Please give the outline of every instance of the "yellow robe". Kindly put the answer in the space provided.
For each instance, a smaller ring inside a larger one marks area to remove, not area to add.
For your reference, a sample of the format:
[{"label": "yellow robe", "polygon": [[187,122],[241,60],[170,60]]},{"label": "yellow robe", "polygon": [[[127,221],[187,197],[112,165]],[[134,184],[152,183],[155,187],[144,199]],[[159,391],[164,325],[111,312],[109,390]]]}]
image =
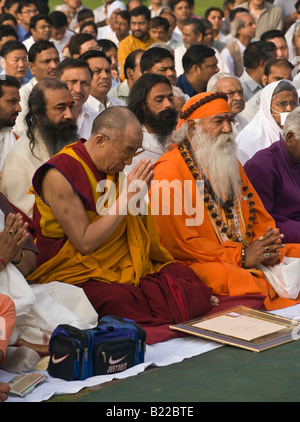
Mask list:
[{"label": "yellow robe", "polygon": [[[55,280],[71,284],[79,284],[91,279],[111,283],[123,283],[137,285],[142,277],[160,270],[164,266],[174,261],[170,253],[160,245],[155,219],[150,213],[142,218],[128,213],[115,232],[93,253],[85,255],[77,251],[67,238],[60,250],[52,257],[41,264],[26,280],[37,283],[47,283]],[[89,218],[92,222],[101,217],[96,211],[100,201],[105,199],[102,192],[97,190],[97,184],[104,176],[98,172],[87,153],[83,144],[80,140],[78,143],[69,145],[36,172],[33,181],[34,192],[36,196],[36,203],[34,213],[34,221],[38,233],[37,244],[43,251],[43,242],[47,248],[47,240],[51,239],[60,241],[65,238],[65,233],[49,207],[42,199],[40,189],[45,167],[51,165],[57,168],[66,178],[78,192],[83,201]],[[118,177],[107,177],[118,186]]]}]

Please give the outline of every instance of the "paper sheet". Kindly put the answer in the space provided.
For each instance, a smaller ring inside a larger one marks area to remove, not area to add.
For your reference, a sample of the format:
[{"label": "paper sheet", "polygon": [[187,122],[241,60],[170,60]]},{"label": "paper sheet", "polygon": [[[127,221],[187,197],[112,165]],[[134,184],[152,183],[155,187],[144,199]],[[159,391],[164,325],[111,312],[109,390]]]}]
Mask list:
[{"label": "paper sheet", "polygon": [[193,327],[211,331],[243,340],[247,341],[251,341],[260,337],[277,332],[286,328],[282,325],[278,324],[243,315],[238,314],[232,315],[228,314],[224,315],[193,324]]}]

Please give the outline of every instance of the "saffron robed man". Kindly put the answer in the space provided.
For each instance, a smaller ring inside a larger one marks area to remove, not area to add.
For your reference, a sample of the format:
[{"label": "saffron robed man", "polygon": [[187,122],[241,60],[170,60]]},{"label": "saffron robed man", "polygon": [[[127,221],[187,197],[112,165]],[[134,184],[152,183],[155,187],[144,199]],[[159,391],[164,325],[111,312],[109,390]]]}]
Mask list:
[{"label": "saffron robed man", "polygon": [[[213,291],[215,295],[239,296],[260,295],[264,308],[275,309],[293,305],[299,301],[300,297],[282,297],[275,289],[273,279],[269,275],[274,275],[281,266],[284,257],[300,257],[300,244],[283,244],[284,234],[279,233],[272,218],[265,209],[259,197],[253,188],[235,154],[235,146],[231,124],[233,118],[225,93],[206,92],[194,96],[184,105],[176,131],[173,148],[160,157],[154,165],[154,178],[149,196],[151,200],[151,209],[155,211],[155,216],[163,244],[179,263],[189,266]],[[195,208],[199,182],[203,182],[203,219],[193,224],[186,224],[194,216],[175,212],[174,195],[175,189],[170,189],[170,215],[159,209],[163,203],[163,194],[158,182],[171,182],[177,180],[180,186],[188,186],[184,182],[191,181],[191,197]],[[153,202],[157,197],[158,205]]]},{"label": "saffron robed man", "polygon": [[[55,280],[78,285],[83,288],[90,301],[100,316],[112,314],[133,319],[145,327],[168,324],[173,321],[182,321],[209,311],[217,302],[211,291],[196,275],[191,269],[176,263],[170,253],[160,245],[155,220],[151,213],[142,216],[127,210],[128,203],[135,193],[130,191],[131,183],[142,182],[148,187],[153,176],[152,162],[143,159],[135,166],[121,186],[119,174],[124,168],[141,149],[143,135],[141,125],[133,113],[125,107],[111,107],[98,115],[93,124],[92,133],[88,140],[82,140],[69,145],[40,168],[33,177],[33,186],[36,197],[33,220],[37,233],[37,245],[40,251],[37,270],[28,277],[29,281],[45,283]],[[109,195],[110,191],[117,192],[117,198],[110,202]],[[105,211],[106,201],[110,204]]]}]

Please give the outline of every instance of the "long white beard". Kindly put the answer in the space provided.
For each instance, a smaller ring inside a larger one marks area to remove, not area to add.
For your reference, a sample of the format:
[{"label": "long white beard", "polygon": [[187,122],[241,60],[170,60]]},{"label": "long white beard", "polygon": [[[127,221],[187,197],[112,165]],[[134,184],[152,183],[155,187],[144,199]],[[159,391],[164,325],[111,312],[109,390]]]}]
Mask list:
[{"label": "long white beard", "polygon": [[215,195],[218,201],[220,200],[224,202],[228,199],[233,199],[234,196],[240,197],[241,193],[241,187],[238,163],[236,156],[236,146],[233,135],[224,133],[219,135],[217,138],[204,132],[199,125],[196,132],[192,138],[192,142],[195,150],[194,156],[197,167],[202,170],[207,178],[208,178]]}]

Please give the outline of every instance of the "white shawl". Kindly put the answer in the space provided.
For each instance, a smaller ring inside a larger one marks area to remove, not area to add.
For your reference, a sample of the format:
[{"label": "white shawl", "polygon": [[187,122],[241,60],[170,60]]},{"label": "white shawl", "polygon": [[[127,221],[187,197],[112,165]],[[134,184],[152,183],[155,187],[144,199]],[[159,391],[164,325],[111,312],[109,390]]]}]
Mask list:
[{"label": "white shawl", "polygon": [[[34,285],[29,285],[21,273],[13,264],[9,263],[6,268],[0,272],[0,293],[9,296],[14,302],[16,309],[16,321],[15,328],[10,340],[9,344],[14,344],[21,339],[33,344],[40,345],[46,344],[54,329],[60,324],[68,324],[81,329],[96,327],[98,316],[81,288],[61,282],[54,282],[46,284]],[[0,209],[0,231],[3,231],[4,225],[4,214]]]},{"label": "white shawl", "polygon": [[[257,151],[268,147],[273,143],[279,140],[283,130],[278,126],[271,113],[271,103],[274,90],[281,81],[277,81],[272,83],[271,83],[262,89],[261,94],[261,98],[259,111],[249,123],[239,134],[236,138],[237,150],[237,157],[243,166]],[[285,80],[287,82],[292,85],[291,81]]]}]

